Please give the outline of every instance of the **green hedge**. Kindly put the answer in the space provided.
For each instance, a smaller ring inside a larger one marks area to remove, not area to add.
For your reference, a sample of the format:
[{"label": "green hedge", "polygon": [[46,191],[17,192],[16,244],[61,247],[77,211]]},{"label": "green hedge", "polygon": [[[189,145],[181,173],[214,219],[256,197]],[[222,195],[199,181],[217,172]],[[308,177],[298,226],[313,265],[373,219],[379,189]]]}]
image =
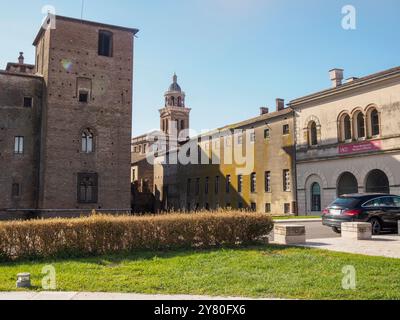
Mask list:
[{"label": "green hedge", "polygon": [[126,216],[96,216],[74,219],[58,219],[0,223],[0,260],[5,261],[20,259],[100,255],[109,253],[128,252],[138,250],[160,250],[186,248],[207,248],[224,245],[228,246],[249,244],[258,240],[269,234],[273,227],[273,222],[268,216],[261,214],[240,212],[222,213],[174,214],[142,217]]}]

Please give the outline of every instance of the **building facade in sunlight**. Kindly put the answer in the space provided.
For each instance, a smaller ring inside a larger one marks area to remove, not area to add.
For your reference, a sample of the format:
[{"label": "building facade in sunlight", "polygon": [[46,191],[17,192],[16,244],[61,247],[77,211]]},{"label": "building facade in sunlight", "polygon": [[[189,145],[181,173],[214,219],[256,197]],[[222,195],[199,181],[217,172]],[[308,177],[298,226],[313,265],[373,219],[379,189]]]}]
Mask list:
[{"label": "building facade in sunlight", "polygon": [[215,210],[227,208],[248,210],[277,215],[288,215],[296,213],[294,159],[295,152],[293,135],[294,129],[293,110],[285,108],[283,100],[277,98],[277,112],[269,113],[267,108],[261,108],[261,115],[257,117],[235,124],[229,125],[196,138],[194,144],[199,146],[199,158],[204,160],[199,164],[179,165],[179,182],[180,208],[188,210]]},{"label": "building facade in sunlight", "polygon": [[297,191],[299,210],[299,214],[318,214],[338,196],[345,194],[369,192],[400,194],[400,68],[395,68],[361,78],[351,78],[343,83],[343,70],[335,69],[330,71],[332,85],[331,89],[316,93],[291,101],[289,105],[295,112],[296,142]]},{"label": "building facade in sunlight", "polygon": [[132,108],[133,52],[134,36],[139,30],[50,15],[34,40],[36,65],[25,64],[22,53],[18,62],[8,64],[6,70],[0,72],[0,194],[0,211],[13,215],[19,212],[32,215],[71,215],[89,212],[93,209],[109,211],[130,211],[130,151]]}]

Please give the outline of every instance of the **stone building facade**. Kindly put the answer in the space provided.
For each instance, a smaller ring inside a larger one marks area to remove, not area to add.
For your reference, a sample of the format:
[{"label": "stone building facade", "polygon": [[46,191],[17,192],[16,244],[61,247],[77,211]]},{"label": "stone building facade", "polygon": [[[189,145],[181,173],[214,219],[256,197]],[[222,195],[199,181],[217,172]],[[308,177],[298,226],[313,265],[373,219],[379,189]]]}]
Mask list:
[{"label": "stone building facade", "polygon": [[277,112],[268,113],[268,109],[262,108],[260,116],[235,124],[224,127],[196,138],[192,141],[194,146],[193,151],[198,145],[199,155],[199,164],[179,164],[178,177],[180,208],[187,210],[214,210],[230,208],[255,211],[278,215],[286,215],[295,214],[297,209],[295,191],[294,157],[295,153],[293,136],[294,128],[293,111],[288,108],[284,108],[283,100],[277,99]]},{"label": "stone building facade", "polygon": [[89,212],[93,209],[108,211],[131,211],[130,172],[131,155],[130,151],[132,107],[133,54],[134,36],[139,30],[64,17],[50,15],[33,42],[36,49],[36,62],[34,68],[20,60],[18,64],[9,64],[6,70],[0,73],[1,90],[0,95],[0,158],[1,168],[10,168],[0,172],[0,188],[10,197],[0,198],[0,210],[34,212],[43,216],[57,214],[70,215]]},{"label": "stone building facade", "polygon": [[318,214],[338,196],[345,194],[371,192],[400,194],[400,173],[399,169],[400,149],[400,68],[395,68],[361,78],[351,78],[343,83],[343,70],[335,69],[330,71],[332,88],[294,100],[288,105],[295,110],[296,143],[297,190],[299,210],[299,214]]}]

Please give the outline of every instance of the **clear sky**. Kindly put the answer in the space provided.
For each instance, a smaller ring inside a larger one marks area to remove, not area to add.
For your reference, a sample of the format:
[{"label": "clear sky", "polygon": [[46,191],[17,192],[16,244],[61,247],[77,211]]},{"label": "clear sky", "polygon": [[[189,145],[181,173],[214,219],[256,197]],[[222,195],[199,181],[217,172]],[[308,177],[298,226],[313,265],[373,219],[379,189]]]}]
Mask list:
[{"label": "clear sky", "polygon": [[[329,87],[328,70],[337,66],[345,69],[345,77],[361,76],[400,65],[399,0],[137,0],[85,0],[84,19],[141,29],[136,40],[135,54],[134,113],[133,128],[134,136],[159,127],[158,109],[163,106],[163,94],[170,84],[173,73],[177,73],[179,83],[186,93],[188,106],[192,108],[191,127],[197,131],[211,129],[258,115],[260,106],[268,106],[274,111],[276,97],[290,100]],[[31,45],[43,18],[42,9],[43,5],[54,5],[57,14],[79,18],[81,14],[81,0],[20,0],[0,0],[0,34],[2,41],[0,53],[0,68],[3,69],[8,61],[17,61],[18,51],[24,51],[28,63],[34,63],[34,51]],[[349,4],[356,8],[356,30],[343,30],[342,25],[342,7]]]}]

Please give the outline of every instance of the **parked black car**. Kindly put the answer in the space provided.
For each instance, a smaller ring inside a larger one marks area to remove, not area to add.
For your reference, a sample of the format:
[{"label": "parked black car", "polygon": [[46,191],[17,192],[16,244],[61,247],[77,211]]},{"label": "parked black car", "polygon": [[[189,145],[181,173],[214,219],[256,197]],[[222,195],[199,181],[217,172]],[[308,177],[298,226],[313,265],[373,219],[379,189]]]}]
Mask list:
[{"label": "parked black car", "polygon": [[370,222],[372,225],[372,230],[374,235],[378,235],[384,231],[398,231],[398,222],[400,219],[400,197],[386,194],[350,194],[341,196],[337,199],[327,208],[323,212],[323,225],[331,227],[337,233],[341,233],[341,224],[345,222]]}]

